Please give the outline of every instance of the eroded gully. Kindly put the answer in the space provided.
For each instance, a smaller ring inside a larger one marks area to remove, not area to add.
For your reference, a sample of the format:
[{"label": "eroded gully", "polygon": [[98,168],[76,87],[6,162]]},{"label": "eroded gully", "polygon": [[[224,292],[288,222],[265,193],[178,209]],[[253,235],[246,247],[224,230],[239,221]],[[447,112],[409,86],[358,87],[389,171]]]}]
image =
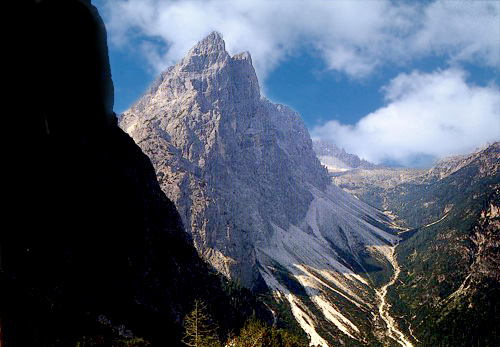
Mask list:
[{"label": "eroded gully", "polygon": [[393,268],[394,272],[389,282],[376,291],[376,294],[379,301],[378,308],[379,313],[386,326],[386,336],[392,339],[402,346],[405,347],[414,347],[411,342],[399,328],[397,323],[390,313],[390,306],[387,300],[387,293],[390,286],[394,285],[398,278],[401,271],[395,255],[396,244],[390,247],[390,252],[387,257]]}]

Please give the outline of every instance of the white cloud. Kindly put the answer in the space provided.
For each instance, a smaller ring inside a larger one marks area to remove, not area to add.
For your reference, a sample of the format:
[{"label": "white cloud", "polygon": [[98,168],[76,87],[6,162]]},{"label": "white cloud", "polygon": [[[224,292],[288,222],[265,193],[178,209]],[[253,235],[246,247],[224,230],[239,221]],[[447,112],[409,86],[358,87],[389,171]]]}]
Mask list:
[{"label": "white cloud", "polygon": [[451,60],[460,61],[474,61],[498,68],[500,63],[500,3],[496,1],[439,1],[431,4],[423,10],[422,27],[412,37],[412,50],[424,54],[433,53],[450,55]]},{"label": "white cloud", "polygon": [[128,45],[133,42],[142,46],[152,67],[159,72],[182,58],[195,43],[214,30],[223,33],[230,54],[250,50],[258,74],[262,81],[278,64],[299,49],[308,48],[314,53],[321,56],[329,69],[340,71],[354,78],[361,78],[370,74],[378,67],[384,64],[402,64],[416,57],[423,57],[434,54],[446,56],[453,62],[472,61],[500,68],[500,4],[495,1],[446,1],[427,4],[402,3],[385,1],[258,1],[217,1],[101,0],[97,2],[107,24],[110,42],[117,47],[136,49]]},{"label": "white cloud", "polygon": [[490,142],[500,140],[500,90],[495,86],[481,87],[467,84],[465,72],[455,69],[426,74],[415,72],[408,74],[401,74],[394,79],[383,89],[387,105],[366,116],[353,126],[341,124],[333,120],[315,128],[311,132],[313,137],[333,140],[348,151],[376,163],[390,160],[405,165],[412,165],[415,159],[422,156],[442,157],[471,151]]},{"label": "white cloud", "polygon": [[417,72],[399,75],[384,88],[386,106],[369,114],[352,127],[332,121],[313,129],[313,135],[331,139],[348,150],[375,162],[391,160],[410,165],[418,155],[426,155],[439,157],[472,150],[488,141],[500,140],[499,92],[496,86],[482,87],[467,85],[464,71],[464,62],[500,69],[500,1],[442,1],[421,3],[417,2],[377,1],[273,1],[251,0],[229,1],[208,0],[196,1],[152,0],[95,0],[107,26],[109,42],[115,49],[134,50],[142,55],[156,74],[183,58],[190,48],[215,29],[223,34],[229,54],[250,51],[260,81],[265,90],[265,77],[282,62],[297,52],[308,49],[311,54],[321,58],[328,69],[344,73],[353,79],[363,79],[387,65],[410,66],[415,59],[436,58],[449,62],[449,70],[426,74]]}]

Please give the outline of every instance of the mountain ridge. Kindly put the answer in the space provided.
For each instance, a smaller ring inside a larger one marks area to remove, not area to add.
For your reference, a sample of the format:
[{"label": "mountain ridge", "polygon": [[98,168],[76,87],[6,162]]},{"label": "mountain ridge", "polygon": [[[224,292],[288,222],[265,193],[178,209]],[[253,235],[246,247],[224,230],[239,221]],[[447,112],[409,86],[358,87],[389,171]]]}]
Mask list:
[{"label": "mountain ridge", "polygon": [[[251,64],[250,54],[244,53],[236,55],[232,58],[223,50],[224,46],[219,35],[212,33],[189,51],[188,55],[174,67],[168,69],[158,80],[158,87],[150,89],[158,93],[153,97],[148,94],[127,112],[121,116],[120,126],[133,134],[138,142],[142,141],[141,135],[134,130],[136,119],[131,115],[135,112],[149,112],[149,117],[164,106],[177,114],[171,122],[177,123],[167,136],[163,131],[167,148],[174,147],[181,150],[178,156],[170,155],[174,162],[172,166],[178,165],[196,176],[198,171],[194,166],[206,169],[202,178],[199,174],[195,180],[199,186],[204,181],[213,181],[212,162],[225,161],[225,147],[257,146],[248,150],[243,149],[248,159],[255,163],[252,170],[256,172],[260,165],[266,166],[262,161],[262,156],[267,155],[278,161],[277,165],[284,165],[282,170],[291,171],[294,166],[274,156],[283,156],[285,151],[291,155],[298,150],[287,145],[285,139],[289,136],[301,136],[306,147],[310,145],[310,140],[304,135],[308,133],[299,116],[285,106],[279,106],[281,117],[287,121],[281,125],[286,130],[278,132],[276,128],[276,119],[272,117],[263,118],[260,114],[269,114],[271,109],[278,108],[261,98],[256,75]],[[264,137],[268,141],[277,144],[276,148],[280,153],[265,153],[265,147],[262,142]],[[285,227],[289,221],[296,219],[296,214],[289,214],[278,218]],[[317,173],[300,172],[305,176],[318,176],[323,171],[315,164]],[[190,229],[190,213],[185,211],[183,221]],[[327,182],[327,177],[319,178],[313,177],[310,182]],[[240,172],[240,167],[245,165],[230,165],[233,172]],[[167,127],[165,119],[157,121],[160,127]],[[182,115],[193,115],[188,124]],[[295,194],[283,187],[283,195]],[[232,177],[248,176],[248,172],[242,172]],[[275,178],[269,177],[275,186],[280,186]],[[182,193],[178,191],[178,196],[171,195],[175,200],[179,200]],[[172,172],[165,172],[170,178],[176,175]],[[150,105],[147,111],[143,106],[146,102]],[[172,105],[166,105],[165,100],[171,100]],[[211,44],[215,45],[215,49],[206,46]],[[230,90],[228,96],[221,93]],[[159,158],[154,155],[153,164]],[[158,94],[160,88],[166,91]],[[180,77],[186,82],[179,83]],[[299,162],[301,158],[296,158],[294,162]],[[313,162],[318,159],[309,157]],[[237,79],[239,83],[230,83]],[[278,137],[273,133],[282,133]],[[282,215],[284,211],[275,211]],[[302,200],[298,196],[294,200]],[[304,191],[304,197],[309,194]],[[198,186],[199,191],[204,190]],[[270,129],[275,132],[270,134]],[[220,140],[223,135],[225,140]]]},{"label": "mountain ridge", "polygon": [[342,176],[343,188],[356,191],[359,198],[381,209],[394,218],[395,222],[402,226],[400,234],[404,239],[395,251],[402,270],[399,285],[389,288],[389,301],[392,305],[393,316],[407,317],[399,323],[421,345],[459,346],[482,345],[494,345],[499,333],[498,326],[493,323],[498,316],[498,299],[500,291],[498,279],[500,275],[497,264],[500,260],[495,250],[499,243],[498,215],[500,152],[500,142],[496,142],[483,149],[467,154],[444,159],[432,168],[423,172],[417,170],[407,176],[390,176],[390,184],[382,180],[357,180],[353,183],[353,177]]}]

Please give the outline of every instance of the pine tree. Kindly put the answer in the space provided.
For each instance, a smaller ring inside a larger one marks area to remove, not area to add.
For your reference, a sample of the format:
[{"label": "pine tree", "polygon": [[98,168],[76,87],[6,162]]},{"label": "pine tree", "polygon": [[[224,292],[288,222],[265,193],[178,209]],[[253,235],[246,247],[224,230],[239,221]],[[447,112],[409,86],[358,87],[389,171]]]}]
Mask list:
[{"label": "pine tree", "polygon": [[206,311],[207,311],[206,305],[200,300],[195,300],[194,307],[192,311],[185,317],[184,325],[185,329],[185,335],[182,341],[185,345],[192,347],[217,347],[221,345],[217,335],[217,327],[212,324],[209,316]]},{"label": "pine tree", "polygon": [[251,317],[245,324],[245,325],[241,330],[239,336],[232,340],[232,346],[239,347],[305,347],[309,346],[309,342],[302,341],[299,337],[291,334],[284,330],[269,326],[268,324],[261,322]]}]

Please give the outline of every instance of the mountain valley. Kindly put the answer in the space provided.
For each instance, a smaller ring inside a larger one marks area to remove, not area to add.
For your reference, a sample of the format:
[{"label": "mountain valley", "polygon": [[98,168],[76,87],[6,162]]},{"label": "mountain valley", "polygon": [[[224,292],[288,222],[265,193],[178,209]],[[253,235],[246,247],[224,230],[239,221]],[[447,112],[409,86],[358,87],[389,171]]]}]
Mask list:
[{"label": "mountain valley", "polygon": [[[251,58],[248,52],[229,57],[221,35],[214,32],[191,49],[185,58],[162,73],[138,102],[119,117],[119,124],[152,160],[162,190],[175,204],[199,254],[222,274],[261,295],[275,316],[275,323],[302,329],[309,336],[311,344],[325,346],[338,345],[417,345],[422,333],[416,322],[396,317],[407,317],[409,303],[394,301],[398,295],[405,295],[412,300],[420,300],[416,294],[394,292],[404,289],[399,283],[407,280],[409,268],[420,266],[408,263],[407,246],[425,234],[417,228],[439,222],[451,205],[444,199],[436,204],[442,193],[438,188],[433,198],[435,210],[432,201],[422,202],[422,207],[405,196],[431,198],[426,187],[450,187],[446,180],[471,166],[475,160],[458,160],[459,164],[439,165],[432,170],[396,169],[377,166],[325,144],[313,144],[299,115],[286,106],[272,103],[261,95]],[[498,181],[498,165],[486,168],[494,183]],[[478,188],[491,192],[492,187],[482,185]],[[408,186],[420,192],[408,191]],[[462,278],[457,274],[452,281]]]},{"label": "mountain valley", "polygon": [[[282,325],[297,324],[309,337],[312,345],[417,345],[421,333],[413,322],[393,318],[401,316],[400,305],[393,301],[402,281],[407,279],[409,263],[405,256],[406,248],[395,247],[401,240],[417,234],[413,228],[439,220],[443,213],[423,213],[418,221],[403,207],[395,208],[399,200],[394,195],[416,194],[397,191],[404,186],[440,182],[457,171],[444,164],[430,171],[381,167],[362,160],[326,143],[312,143],[299,115],[286,106],[272,103],[261,96],[250,54],[246,52],[229,57],[220,34],[214,32],[191,49],[185,58],[162,74],[138,102],[120,117],[120,126],[130,134],[152,161],[163,191],[175,203],[200,255],[221,273],[256,292],[271,292],[266,302],[273,312],[281,312]],[[410,209],[414,203],[403,199]]]},{"label": "mountain valley", "polygon": [[275,299],[273,304],[285,305],[290,314],[310,337],[313,344],[327,345],[341,339],[350,344],[363,344],[378,340],[373,333],[384,324],[372,315],[377,314],[375,284],[390,280],[391,247],[399,241],[387,216],[330,184],[327,172],[315,156],[308,133],[298,114],[283,105],[273,104],[261,96],[249,53],[243,53],[230,57],[225,50],[222,38],[218,33],[213,33],[190,50],[187,56],[175,66],[165,71],[138,103],[120,117],[120,126],[130,134],[152,161],[162,188],[180,212],[187,230],[191,233],[199,253],[221,273],[256,291],[270,288]]},{"label": "mountain valley", "polygon": [[[261,347],[345,347],[496,346],[500,340],[500,141],[470,153],[443,159],[428,170],[373,164],[325,140],[312,139],[300,115],[288,106],[268,100],[262,93],[250,52],[229,55],[222,35],[215,30],[195,45],[177,63],[163,71],[135,104],[118,116],[113,112],[114,94],[104,23],[91,1],[20,1],[12,4],[12,17],[29,31],[14,31],[8,81],[10,101],[2,141],[3,156],[0,246],[0,347],[132,346]],[[39,47],[50,47],[35,65],[29,60]],[[66,59],[69,51],[81,60]]]},{"label": "mountain valley", "polygon": [[399,234],[404,240],[395,252],[402,270],[398,284],[389,289],[389,298],[394,316],[405,317],[401,322],[408,334],[412,336],[414,341],[423,345],[449,346],[494,345],[498,337],[498,324],[491,318],[498,316],[499,274],[498,267],[499,223],[498,213],[500,180],[499,174],[500,156],[500,143],[496,142],[471,154],[445,158],[429,170],[398,168],[380,168],[353,170],[332,176],[332,181],[365,202],[381,210],[401,226]]}]

